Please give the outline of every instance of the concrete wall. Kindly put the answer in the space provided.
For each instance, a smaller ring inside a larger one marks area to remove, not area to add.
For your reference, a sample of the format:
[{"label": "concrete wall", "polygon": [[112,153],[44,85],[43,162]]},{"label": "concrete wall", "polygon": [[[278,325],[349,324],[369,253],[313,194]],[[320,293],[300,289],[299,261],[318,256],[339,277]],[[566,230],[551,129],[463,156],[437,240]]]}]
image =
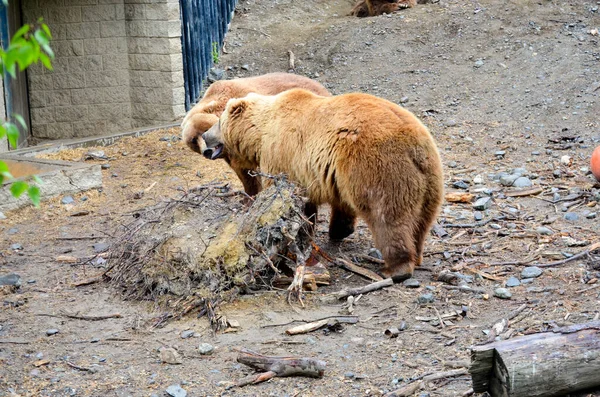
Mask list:
[{"label": "concrete wall", "polygon": [[177,74],[182,68],[178,3],[164,0],[147,4],[141,0],[21,0],[25,21],[31,21],[42,15],[53,33],[52,47],[55,52],[54,71],[48,71],[37,65],[28,71],[32,128],[33,137],[54,139],[100,135],[169,122],[183,114],[183,74],[180,80]]},{"label": "concrete wall", "polygon": [[[5,120],[6,116],[5,100],[4,95],[3,79],[0,76],[0,120]],[[0,138],[0,153],[3,152],[8,151],[8,145],[6,137],[2,138]]]}]

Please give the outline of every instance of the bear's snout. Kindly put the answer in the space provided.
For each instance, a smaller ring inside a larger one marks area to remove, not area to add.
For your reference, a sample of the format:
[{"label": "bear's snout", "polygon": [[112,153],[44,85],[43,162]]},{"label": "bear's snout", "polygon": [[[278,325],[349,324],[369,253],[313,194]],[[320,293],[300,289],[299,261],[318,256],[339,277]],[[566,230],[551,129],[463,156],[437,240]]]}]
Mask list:
[{"label": "bear's snout", "polygon": [[210,159],[212,158],[213,150],[211,149],[205,149],[202,154],[205,158]]}]

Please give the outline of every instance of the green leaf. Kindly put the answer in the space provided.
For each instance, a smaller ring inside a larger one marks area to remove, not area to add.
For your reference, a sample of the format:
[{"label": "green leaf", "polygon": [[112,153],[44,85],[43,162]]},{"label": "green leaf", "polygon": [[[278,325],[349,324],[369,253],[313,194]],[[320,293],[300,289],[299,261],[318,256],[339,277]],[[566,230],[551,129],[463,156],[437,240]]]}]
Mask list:
[{"label": "green leaf", "polygon": [[6,134],[6,129],[3,124],[0,124],[0,139],[4,137]]},{"label": "green leaf", "polygon": [[55,56],[54,52],[49,45],[42,45],[42,47],[44,50],[52,60]]},{"label": "green leaf", "polygon": [[28,190],[28,194],[30,199],[35,207],[39,207],[40,201],[40,191],[38,187],[36,186],[30,186]]},{"label": "green leaf", "polygon": [[38,29],[34,33],[35,40],[36,38],[38,42],[41,46],[49,44],[49,40],[48,39],[43,31]]},{"label": "green leaf", "polygon": [[8,166],[5,162],[1,161],[0,162],[0,175],[4,173],[8,173],[9,171]]},{"label": "green leaf", "polygon": [[17,181],[10,185],[10,190],[13,196],[13,197],[17,198],[21,196],[24,192],[28,190],[28,185],[26,182],[22,181]]},{"label": "green leaf", "polygon": [[18,127],[15,124],[11,123],[6,123],[7,137],[12,148],[15,149],[17,148],[19,133]]},{"label": "green leaf", "polygon": [[19,114],[14,113],[13,116],[24,129],[28,128],[27,127],[27,125],[23,117]]},{"label": "green leaf", "polygon": [[13,36],[12,41],[16,41],[17,39],[21,37],[29,31],[30,27],[28,24],[24,24]]},{"label": "green leaf", "polygon": [[41,185],[42,183],[43,185],[43,180],[37,175],[33,175],[32,178],[36,183]]},{"label": "green leaf", "polygon": [[46,54],[42,53],[40,53],[40,60],[42,63],[47,69],[52,71],[53,69],[52,64],[50,59]]},{"label": "green leaf", "polygon": [[[51,32],[49,28],[46,24],[42,23],[41,22],[41,27],[44,31],[49,39],[53,39],[52,38]],[[40,18],[40,22],[44,19]]]}]

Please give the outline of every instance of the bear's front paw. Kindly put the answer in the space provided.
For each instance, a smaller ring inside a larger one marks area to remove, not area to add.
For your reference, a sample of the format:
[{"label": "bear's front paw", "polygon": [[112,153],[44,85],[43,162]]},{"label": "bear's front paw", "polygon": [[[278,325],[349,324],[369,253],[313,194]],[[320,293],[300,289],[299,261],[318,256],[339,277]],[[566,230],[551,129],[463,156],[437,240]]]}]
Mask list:
[{"label": "bear's front paw", "polygon": [[399,283],[407,279],[412,278],[413,274],[413,268],[409,264],[405,264],[398,267],[393,268],[386,265],[380,270],[381,275],[386,278],[391,278],[395,283]]}]

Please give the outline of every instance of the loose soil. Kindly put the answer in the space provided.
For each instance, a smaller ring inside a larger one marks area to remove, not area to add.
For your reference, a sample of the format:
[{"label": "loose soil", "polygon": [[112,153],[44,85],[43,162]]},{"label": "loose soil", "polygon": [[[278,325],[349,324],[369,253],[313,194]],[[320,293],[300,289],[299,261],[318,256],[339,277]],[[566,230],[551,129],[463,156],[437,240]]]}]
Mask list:
[{"label": "loose soil", "polygon": [[[512,336],[599,318],[599,256],[588,256],[548,269],[530,283],[510,288],[512,299],[501,300],[493,292],[525,266],[565,259],[598,241],[599,217],[594,217],[600,193],[588,171],[591,152],[600,140],[600,87],[599,4],[594,1],[469,1],[445,0],[378,17],[361,19],[346,16],[353,4],[348,1],[240,0],[219,64],[230,78],[288,70],[288,49],[296,55],[296,72],[319,80],[335,94],[353,91],[367,92],[402,104],[427,123],[439,145],[444,164],[447,191],[460,190],[453,185],[462,180],[469,191],[482,197],[489,188],[494,198],[490,209],[482,213],[484,225],[460,228],[450,225],[475,223],[472,204],[445,203],[438,221],[448,236],[430,235],[423,268],[414,275],[421,285],[414,289],[398,285],[360,297],[353,311],[362,320],[356,325],[291,337],[285,335],[286,323],[346,313],[344,303],[327,300],[327,293],[368,283],[359,276],[330,266],[332,285],[305,296],[305,307],[287,303],[285,292],[275,290],[241,297],[221,307],[221,313],[241,324],[235,332],[213,334],[206,319],[192,314],[159,328],[149,326],[161,312],[153,302],[126,301],[116,289],[102,282],[76,288],[73,284],[102,273],[103,261],[75,265],[54,260],[62,254],[86,259],[95,256],[93,244],[108,242],[117,228],[130,222],[136,210],[176,196],[184,189],[212,182],[229,182],[234,190],[242,187],[223,161],[210,162],[188,150],[177,138],[180,129],[163,130],[102,148],[110,160],[88,160],[111,166],[103,171],[104,188],[75,195],[75,204],[62,205],[60,197],[42,204],[40,209],[27,208],[5,214],[9,218],[0,222],[0,274],[18,273],[24,283],[17,292],[3,295],[0,316],[0,396],[163,396],[168,385],[179,384],[192,396],[348,396],[381,395],[427,373],[446,370],[469,362],[469,346],[486,340],[491,326],[524,303],[528,307],[511,322]],[[235,362],[235,347],[249,348],[265,354],[313,356],[328,362],[324,378],[281,378],[240,389],[225,388],[251,371]],[[343,243],[331,246],[326,239],[327,215],[324,211],[319,219],[316,243],[333,256],[354,258],[363,266],[377,271],[377,266],[357,257],[373,248],[370,233],[363,224]],[[518,169],[544,191],[534,196],[510,198],[492,174]],[[460,396],[472,387],[469,375],[426,384],[420,395]],[[458,272],[486,294],[448,290],[435,277],[443,268]],[[160,363],[158,348],[173,347],[183,356],[181,365]],[[45,157],[81,161],[87,149],[62,151]],[[63,314],[104,315],[117,313],[122,317],[96,321],[68,318]],[[450,318],[442,327],[435,317],[465,307],[467,315]],[[384,329],[407,325],[396,339],[387,339]],[[215,345],[213,355],[203,356],[197,351],[200,342]],[[417,297],[431,292],[434,303],[418,304]],[[181,332],[193,329],[195,337],[182,339]],[[58,329],[58,334],[46,336],[48,329]],[[17,242],[23,250],[10,249]]]}]

